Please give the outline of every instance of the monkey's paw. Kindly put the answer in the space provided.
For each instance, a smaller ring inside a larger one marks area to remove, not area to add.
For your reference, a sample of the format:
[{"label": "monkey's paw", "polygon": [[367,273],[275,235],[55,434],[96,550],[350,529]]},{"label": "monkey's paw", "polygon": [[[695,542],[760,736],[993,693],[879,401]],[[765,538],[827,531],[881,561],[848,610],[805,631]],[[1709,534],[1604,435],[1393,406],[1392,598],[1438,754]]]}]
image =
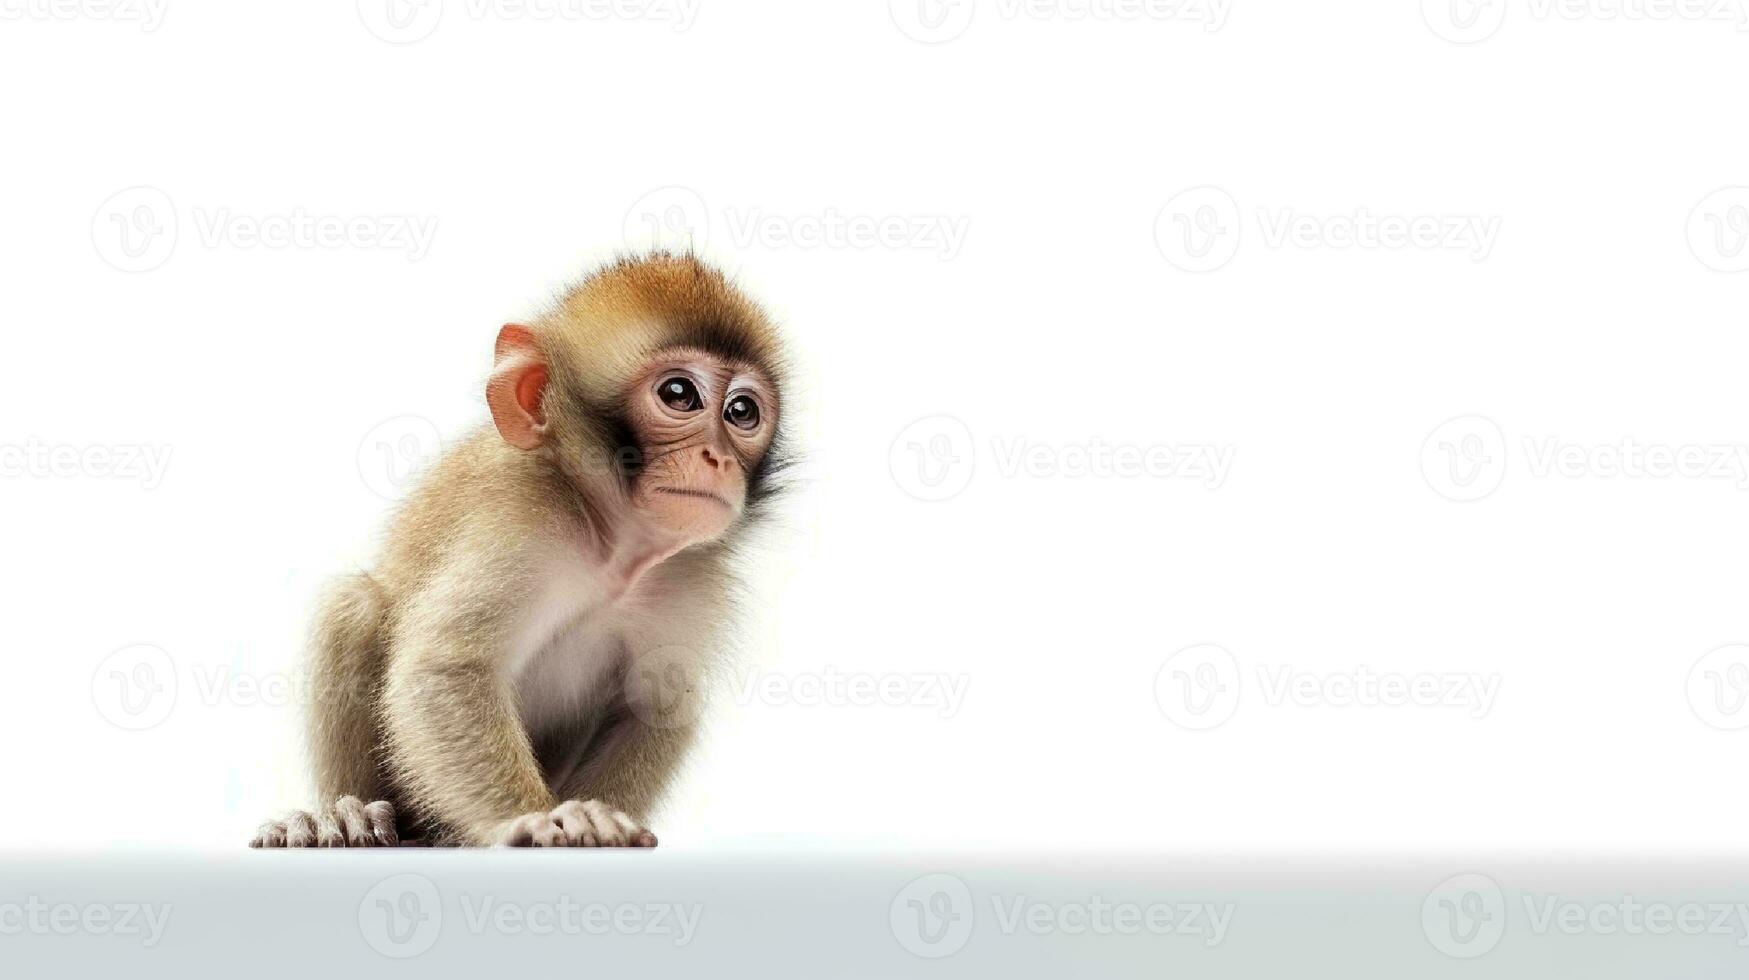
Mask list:
[{"label": "monkey's paw", "polygon": [[573,801],[561,804],[549,812],[532,813],[505,822],[495,842],[500,846],[523,847],[656,847],[657,837],[623,812],[597,800]]},{"label": "monkey's paw", "polygon": [[249,845],[256,848],[361,847],[396,847],[399,843],[394,807],[389,801],[378,801],[366,804],[354,796],[342,796],[330,807],[314,814],[296,809],[282,819],[263,823]]}]

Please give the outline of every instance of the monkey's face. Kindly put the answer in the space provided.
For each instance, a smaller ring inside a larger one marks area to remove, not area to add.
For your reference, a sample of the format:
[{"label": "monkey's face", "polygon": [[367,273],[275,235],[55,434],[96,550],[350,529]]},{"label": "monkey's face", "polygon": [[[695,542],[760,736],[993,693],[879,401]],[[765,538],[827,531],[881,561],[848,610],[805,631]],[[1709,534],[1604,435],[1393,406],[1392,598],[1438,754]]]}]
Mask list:
[{"label": "monkey's face", "polygon": [[633,505],[652,526],[697,542],[716,538],[733,525],[746,507],[750,481],[770,446],[776,427],[778,407],[775,388],[755,366],[683,347],[658,354],[629,394],[626,419],[639,450],[639,462],[630,484]]}]

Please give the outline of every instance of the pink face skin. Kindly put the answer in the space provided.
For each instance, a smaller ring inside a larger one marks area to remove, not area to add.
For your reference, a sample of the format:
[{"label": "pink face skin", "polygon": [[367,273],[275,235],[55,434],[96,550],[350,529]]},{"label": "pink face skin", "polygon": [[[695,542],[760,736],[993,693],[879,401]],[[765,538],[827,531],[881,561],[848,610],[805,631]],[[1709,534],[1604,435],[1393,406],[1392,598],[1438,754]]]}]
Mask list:
[{"label": "pink face skin", "polygon": [[768,451],[775,429],[778,407],[774,389],[753,366],[696,350],[678,349],[660,353],[628,394],[626,416],[644,452],[643,464],[632,489],[632,506],[651,530],[671,534],[687,543],[705,542],[726,532],[745,508],[749,474]]}]

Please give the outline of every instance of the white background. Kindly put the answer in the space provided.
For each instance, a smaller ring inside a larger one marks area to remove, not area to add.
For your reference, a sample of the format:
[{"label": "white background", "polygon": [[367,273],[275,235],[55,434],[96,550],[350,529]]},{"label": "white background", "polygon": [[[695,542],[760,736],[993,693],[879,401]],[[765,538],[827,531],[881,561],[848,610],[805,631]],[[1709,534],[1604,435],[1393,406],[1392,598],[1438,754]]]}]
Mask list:
[{"label": "white background", "polygon": [[[498,324],[532,313],[565,281],[625,247],[690,240],[782,318],[804,362],[793,425],[810,459],[783,531],[768,541],[742,659],[728,671],[708,741],[656,829],[669,844],[769,833],[1035,849],[1100,844],[1182,849],[1456,846],[1741,848],[1749,656],[1745,616],[1749,422],[1744,303],[1749,284],[1749,41],[1739,4],[1592,4],[1040,1],[563,4],[123,4],[0,0],[4,184],[0,188],[0,593],[8,846],[241,845],[260,818],[307,799],[288,676],[322,578],[364,564],[413,462],[484,418],[481,386]],[[906,685],[902,703],[803,703],[741,694],[750,678],[805,697],[824,679]],[[1116,450],[1223,453],[1223,477],[1114,471]],[[1344,694],[1362,672],[1438,685],[1437,703],[1384,704]],[[335,239],[272,239],[296,219],[334,222]],[[1429,242],[1389,237],[1414,219],[1439,231]],[[120,462],[142,447],[169,460],[160,471]],[[965,692],[950,706],[921,684],[933,677]],[[1308,697],[1278,697],[1281,676],[1314,686]],[[1494,231],[1446,246],[1445,227]],[[1630,439],[1656,472],[1619,460]]]}]

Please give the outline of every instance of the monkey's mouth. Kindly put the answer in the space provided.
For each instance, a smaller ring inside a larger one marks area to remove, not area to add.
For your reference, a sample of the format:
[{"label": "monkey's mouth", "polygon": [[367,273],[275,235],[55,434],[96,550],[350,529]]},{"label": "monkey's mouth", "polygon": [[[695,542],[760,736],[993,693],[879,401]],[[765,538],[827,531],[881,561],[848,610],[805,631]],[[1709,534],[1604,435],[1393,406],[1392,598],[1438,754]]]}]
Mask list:
[{"label": "monkey's mouth", "polygon": [[682,496],[699,498],[713,501],[727,509],[732,509],[728,501],[716,494],[705,491],[674,487],[658,486],[653,489],[658,493],[665,493]]}]

